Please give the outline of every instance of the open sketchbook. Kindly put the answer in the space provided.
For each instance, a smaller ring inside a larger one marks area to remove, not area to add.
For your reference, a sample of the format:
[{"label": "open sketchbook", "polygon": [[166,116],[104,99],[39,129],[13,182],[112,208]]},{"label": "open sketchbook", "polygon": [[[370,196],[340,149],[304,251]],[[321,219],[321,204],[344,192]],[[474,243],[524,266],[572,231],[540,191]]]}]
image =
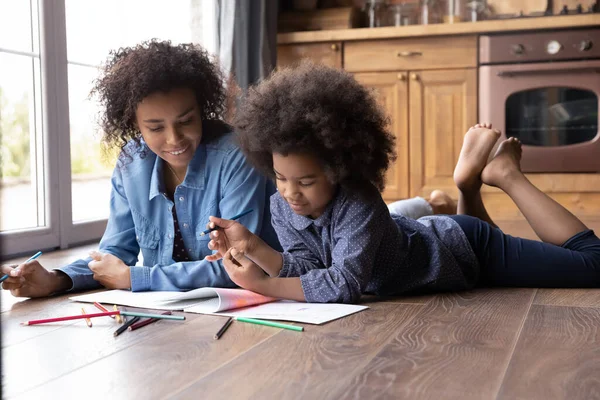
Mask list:
[{"label": "open sketchbook", "polygon": [[123,290],[112,290],[70,297],[71,300],[82,302],[95,302],[151,309],[179,311],[206,314],[212,314],[228,316],[290,321],[317,324],[322,324],[363,310],[369,307],[364,306],[332,303],[307,303],[275,299],[242,289],[210,288],[206,287],[184,292],[134,292]]}]

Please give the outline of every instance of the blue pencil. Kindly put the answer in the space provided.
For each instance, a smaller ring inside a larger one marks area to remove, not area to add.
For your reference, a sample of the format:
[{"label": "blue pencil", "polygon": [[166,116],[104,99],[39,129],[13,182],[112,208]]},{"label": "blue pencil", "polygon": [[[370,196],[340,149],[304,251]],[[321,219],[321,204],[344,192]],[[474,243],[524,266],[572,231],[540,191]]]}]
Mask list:
[{"label": "blue pencil", "polygon": [[[252,212],[253,210],[254,209],[249,209],[234,216],[230,218],[227,219],[231,220],[236,220]],[[209,233],[214,230],[218,229],[218,227],[214,227],[216,228],[204,230],[201,234],[201,236],[203,236]]]},{"label": "blue pencil", "polygon": [[[36,253],[24,262],[25,263],[27,263],[36,259],[43,254],[41,253],[43,252],[39,251]],[[6,274],[0,278],[0,283],[7,279],[9,276],[10,275]]]}]

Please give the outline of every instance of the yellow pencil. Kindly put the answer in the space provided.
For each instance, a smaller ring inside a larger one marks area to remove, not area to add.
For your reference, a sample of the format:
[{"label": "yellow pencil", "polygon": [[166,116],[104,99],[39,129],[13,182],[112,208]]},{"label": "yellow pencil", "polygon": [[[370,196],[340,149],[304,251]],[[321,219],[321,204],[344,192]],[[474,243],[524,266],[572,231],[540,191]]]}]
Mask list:
[{"label": "yellow pencil", "polygon": [[[85,319],[87,326],[91,328],[92,327],[92,323],[90,318],[85,318]],[[82,306],[81,311],[81,312],[84,316],[85,315],[87,314]]]},{"label": "yellow pencil", "polygon": [[[118,313],[115,317],[117,322],[120,323],[124,322],[122,320],[122,318]],[[117,305],[113,305],[113,310],[115,311],[119,311],[117,307]]]}]

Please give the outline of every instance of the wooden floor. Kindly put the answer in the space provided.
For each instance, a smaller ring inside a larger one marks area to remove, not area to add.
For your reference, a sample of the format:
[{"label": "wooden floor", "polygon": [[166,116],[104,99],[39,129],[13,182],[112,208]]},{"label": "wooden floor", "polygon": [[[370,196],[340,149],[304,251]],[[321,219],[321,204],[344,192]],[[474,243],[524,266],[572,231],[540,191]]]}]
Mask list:
[{"label": "wooden floor", "polygon": [[[207,399],[537,399],[600,399],[600,290],[483,289],[469,292],[422,297],[381,299],[364,298],[369,310],[320,326],[305,324],[305,332],[295,332],[235,322],[219,341],[212,338],[224,320],[220,317],[186,314],[187,321],[161,321],[133,332],[127,332],[116,338],[111,333],[118,327],[111,318],[96,318],[91,330],[82,321],[33,326],[20,326],[20,322],[35,318],[79,313],[82,304],[70,302],[65,295],[43,300],[17,300],[2,290],[2,398],[33,399],[59,398],[146,399],[178,398]],[[72,251],[46,254],[41,259],[48,268],[59,266],[71,257]],[[87,249],[79,249],[78,254],[87,255]]]}]

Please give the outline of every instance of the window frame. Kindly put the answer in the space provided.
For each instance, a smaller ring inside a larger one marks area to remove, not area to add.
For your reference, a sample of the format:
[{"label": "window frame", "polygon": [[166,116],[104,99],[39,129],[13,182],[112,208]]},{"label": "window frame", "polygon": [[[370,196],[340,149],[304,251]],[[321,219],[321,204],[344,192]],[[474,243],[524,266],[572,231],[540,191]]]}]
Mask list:
[{"label": "window frame", "polygon": [[[43,250],[67,247],[100,239],[106,227],[107,219],[73,223],[72,219],[71,158],[68,86],[68,71],[65,0],[38,0],[39,35],[40,39],[39,54],[41,74],[42,114],[42,160],[36,159],[37,166],[42,165],[41,171],[37,170],[38,179],[43,178],[43,191],[37,192],[44,195],[46,226],[15,231],[0,232],[0,240],[2,247],[2,258],[6,259],[21,254]],[[26,52],[5,51],[22,55],[35,56]]]}]

